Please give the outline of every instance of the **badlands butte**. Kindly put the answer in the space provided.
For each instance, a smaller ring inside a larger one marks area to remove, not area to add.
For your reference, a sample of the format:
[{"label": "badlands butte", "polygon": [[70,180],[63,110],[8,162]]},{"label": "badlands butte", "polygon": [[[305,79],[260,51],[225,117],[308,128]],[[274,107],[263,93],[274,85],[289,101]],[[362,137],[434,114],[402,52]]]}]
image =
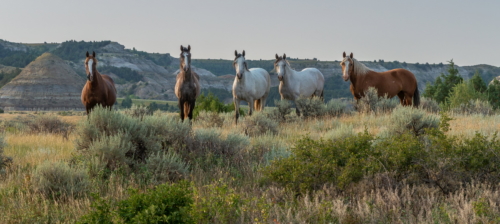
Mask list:
[{"label": "badlands butte", "polygon": [[[143,99],[168,100],[176,100],[174,88],[179,65],[178,58],[173,57],[169,54],[150,53],[126,48],[117,42],[109,41],[94,42],[68,41],[61,43],[51,43],[29,44],[17,43],[0,40],[0,86],[0,108],[7,110],[83,110],[80,100],[80,94],[85,81],[84,59],[86,51],[96,51],[98,61],[98,70],[103,74],[110,75],[115,81],[118,93],[118,97],[133,96]],[[231,102],[231,90],[234,79],[234,71],[231,60],[213,59],[193,59],[192,64],[199,75],[203,93],[211,92],[226,102]],[[296,71],[308,67],[316,67],[322,72],[326,79],[325,88],[325,101],[334,98],[352,97],[349,91],[349,82],[344,82],[341,77],[341,68],[338,61],[321,61],[314,59],[297,59],[301,56],[289,55],[291,65]],[[414,73],[418,81],[419,90],[423,91],[427,82],[432,82],[442,73],[446,73],[448,66],[447,62],[438,64],[418,63],[409,63],[397,61],[390,62],[379,59],[374,61],[362,61],[365,65],[376,71],[384,71],[396,68],[402,68],[407,69]],[[489,82],[500,75],[500,67],[482,64],[470,66],[456,66],[461,76],[466,80],[471,78],[478,71],[484,81]],[[272,105],[274,100],[279,98],[277,87],[279,83],[273,69],[273,54],[268,59],[256,60],[247,60],[249,68],[258,67],[264,68],[271,74],[272,88],[268,105]],[[232,56],[234,52],[228,52],[228,56]],[[170,52],[175,56],[179,52]],[[341,55],[339,51],[339,61]]]}]

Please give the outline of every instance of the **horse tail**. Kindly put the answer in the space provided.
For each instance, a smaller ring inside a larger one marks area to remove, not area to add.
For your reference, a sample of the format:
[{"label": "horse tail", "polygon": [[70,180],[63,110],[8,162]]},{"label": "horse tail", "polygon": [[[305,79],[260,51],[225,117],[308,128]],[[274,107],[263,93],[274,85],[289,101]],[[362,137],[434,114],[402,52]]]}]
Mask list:
[{"label": "horse tail", "polygon": [[256,111],[260,111],[262,109],[261,100],[262,99],[258,99],[254,101],[254,107]]},{"label": "horse tail", "polygon": [[413,95],[413,105],[414,107],[418,107],[420,104],[420,96],[418,87],[418,83],[416,86],[416,89]]},{"label": "horse tail", "polygon": [[188,101],[185,101],[184,104],[184,119],[188,117],[190,110],[190,105]]}]

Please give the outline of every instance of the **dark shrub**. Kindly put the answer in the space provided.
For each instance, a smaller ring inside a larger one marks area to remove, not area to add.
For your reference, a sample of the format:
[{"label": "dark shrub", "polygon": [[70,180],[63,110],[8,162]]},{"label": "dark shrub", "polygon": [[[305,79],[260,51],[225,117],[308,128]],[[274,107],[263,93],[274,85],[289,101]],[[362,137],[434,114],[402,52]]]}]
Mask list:
[{"label": "dark shrub", "polygon": [[120,223],[194,223],[190,214],[191,207],[193,203],[192,192],[192,188],[188,182],[182,181],[173,185],[166,184],[160,185],[149,191],[142,193],[135,189],[130,190],[130,197],[115,204],[111,201],[105,200],[97,196],[91,206],[94,210],[82,217],[80,223],[112,223],[116,221]]}]

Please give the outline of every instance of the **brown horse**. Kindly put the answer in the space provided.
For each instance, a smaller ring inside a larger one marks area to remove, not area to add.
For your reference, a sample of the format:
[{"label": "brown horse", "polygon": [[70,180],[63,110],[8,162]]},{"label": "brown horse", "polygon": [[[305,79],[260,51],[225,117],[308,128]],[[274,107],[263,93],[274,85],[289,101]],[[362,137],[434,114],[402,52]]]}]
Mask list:
[{"label": "brown horse", "polygon": [[419,90],[418,91],[417,81],[413,73],[404,69],[395,69],[383,72],[376,72],[366,67],[366,66],[355,59],[354,60],[352,52],[348,57],[344,51],[343,55],[344,59],[340,64],[342,66],[343,78],[346,81],[350,80],[351,82],[350,89],[356,101],[363,97],[365,92],[370,87],[376,88],[379,96],[386,96],[391,98],[397,95],[399,97],[401,105],[412,105],[416,107],[419,105],[420,101]]},{"label": "brown horse", "polygon": [[87,51],[86,56],[85,65],[87,77],[87,82],[83,88],[81,98],[82,102],[86,109],[88,115],[95,106],[99,104],[104,107],[108,107],[111,111],[111,109],[116,100],[116,89],[113,81],[108,75],[100,74],[97,70],[97,60],[95,56],[95,51],[91,56]]},{"label": "brown horse", "polygon": [[186,48],[181,45],[181,52],[179,60],[180,60],[180,68],[175,87],[175,93],[178,98],[179,103],[180,115],[182,122],[187,117],[192,120],[196,99],[200,94],[200,90],[199,77],[196,73],[191,70],[191,60],[190,45]]}]

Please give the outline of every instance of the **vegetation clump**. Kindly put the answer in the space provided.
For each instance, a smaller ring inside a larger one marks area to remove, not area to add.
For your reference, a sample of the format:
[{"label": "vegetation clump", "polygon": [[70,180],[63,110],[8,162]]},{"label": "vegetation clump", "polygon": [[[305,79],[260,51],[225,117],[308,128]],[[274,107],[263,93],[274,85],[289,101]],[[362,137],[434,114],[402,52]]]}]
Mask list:
[{"label": "vegetation clump", "polygon": [[33,174],[32,187],[36,192],[55,198],[79,197],[84,195],[89,189],[90,183],[89,178],[85,170],[77,167],[71,167],[67,164],[63,162],[49,163],[51,162],[45,162],[37,167]]},{"label": "vegetation clump", "polygon": [[386,113],[392,111],[399,103],[397,100],[390,99],[385,96],[380,97],[376,88],[372,87],[369,87],[364,96],[356,102],[355,107],[358,112],[365,113],[376,113],[374,114]]},{"label": "vegetation clump", "polygon": [[162,184],[146,192],[141,192],[136,189],[130,189],[130,196],[126,199],[116,202],[106,199],[94,194],[94,201],[91,206],[94,209],[89,213],[84,215],[78,223],[194,223],[190,213],[193,202],[192,189],[189,182],[182,181],[176,184]]}]

